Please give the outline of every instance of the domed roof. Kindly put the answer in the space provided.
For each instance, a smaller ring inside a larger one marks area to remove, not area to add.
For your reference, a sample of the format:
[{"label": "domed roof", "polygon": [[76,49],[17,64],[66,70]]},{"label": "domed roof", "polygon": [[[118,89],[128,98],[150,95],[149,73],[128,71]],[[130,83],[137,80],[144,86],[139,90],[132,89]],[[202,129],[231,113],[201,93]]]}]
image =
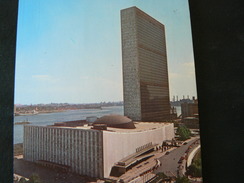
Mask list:
[{"label": "domed roof", "polygon": [[105,124],[110,127],[125,128],[135,128],[133,121],[129,118],[121,115],[106,115],[96,120],[93,124]]}]

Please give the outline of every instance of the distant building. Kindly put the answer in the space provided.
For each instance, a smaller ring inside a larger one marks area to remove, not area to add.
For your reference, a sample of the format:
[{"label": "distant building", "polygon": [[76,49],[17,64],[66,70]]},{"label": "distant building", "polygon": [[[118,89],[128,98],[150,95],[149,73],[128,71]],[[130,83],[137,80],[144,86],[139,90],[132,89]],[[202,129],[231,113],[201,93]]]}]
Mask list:
[{"label": "distant building", "polygon": [[182,120],[182,121],[187,127],[192,128],[199,128],[199,124],[198,109],[198,103],[196,99],[194,97],[193,100],[194,103],[186,103],[186,102],[181,104]]},{"label": "distant building", "polygon": [[170,120],[172,121],[176,119],[177,119],[177,112],[175,107],[173,105],[170,110]]},{"label": "distant building", "polygon": [[198,104],[197,100],[194,100],[194,103],[186,103],[186,102],[181,104],[181,106],[182,118],[189,117],[194,117],[198,115]]},{"label": "distant building", "polygon": [[185,117],[182,121],[184,125],[191,129],[199,129],[199,118],[197,117]]},{"label": "distant building", "polygon": [[169,85],[168,82],[167,56],[166,51],[165,30],[164,25],[136,7],[132,7],[127,9],[121,10],[121,21],[122,43],[123,78],[124,96],[124,114],[134,120],[139,121],[155,121],[162,122],[170,119]]},{"label": "distant building", "polygon": [[[155,145],[161,145],[164,140],[171,140],[174,136],[174,127],[172,123],[138,123],[140,122],[135,123],[130,119],[126,117],[118,115],[109,115],[100,118],[95,121],[92,126],[88,126],[82,121],[57,123],[52,126],[32,126],[28,125],[24,126],[24,159],[30,161],[40,163],[40,164],[64,169],[83,175],[100,178],[109,177],[112,169],[114,170],[117,168],[113,166],[118,162],[123,162],[123,159],[134,153],[144,153],[145,149],[148,150]],[[133,161],[131,164],[125,166],[132,166]]]}]

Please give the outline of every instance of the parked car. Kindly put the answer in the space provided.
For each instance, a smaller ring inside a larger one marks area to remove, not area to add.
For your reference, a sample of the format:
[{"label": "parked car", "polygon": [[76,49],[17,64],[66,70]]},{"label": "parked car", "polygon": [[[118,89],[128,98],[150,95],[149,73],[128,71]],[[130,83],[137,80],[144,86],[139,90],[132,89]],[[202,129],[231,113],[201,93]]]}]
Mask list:
[{"label": "parked car", "polygon": [[171,152],[168,151],[164,154],[167,155]]}]

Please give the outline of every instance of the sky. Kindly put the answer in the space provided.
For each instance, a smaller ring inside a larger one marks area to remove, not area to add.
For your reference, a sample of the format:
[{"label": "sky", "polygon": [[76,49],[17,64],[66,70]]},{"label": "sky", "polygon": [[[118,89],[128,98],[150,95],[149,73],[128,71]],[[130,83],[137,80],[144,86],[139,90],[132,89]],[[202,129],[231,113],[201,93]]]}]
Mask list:
[{"label": "sky", "polygon": [[17,35],[17,40],[15,82],[15,104],[65,103],[87,103],[117,101],[123,101],[122,59],[121,44],[120,10],[133,6],[137,7],[165,25],[166,33],[166,42],[168,63],[169,79],[170,99],[177,94],[181,99],[183,96],[196,96],[196,87],[194,62],[190,22],[189,9],[187,0],[94,0],[74,0],[70,1],[64,0],[37,0],[33,1],[27,0],[19,0],[19,7]]}]

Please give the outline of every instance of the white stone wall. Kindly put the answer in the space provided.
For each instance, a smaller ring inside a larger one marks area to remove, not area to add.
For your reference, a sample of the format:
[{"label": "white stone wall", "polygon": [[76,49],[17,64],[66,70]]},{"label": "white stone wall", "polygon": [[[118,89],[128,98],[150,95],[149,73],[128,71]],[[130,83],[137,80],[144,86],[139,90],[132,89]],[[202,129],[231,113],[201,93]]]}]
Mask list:
[{"label": "white stone wall", "polygon": [[174,136],[174,129],[173,124],[168,124],[159,128],[151,130],[138,132],[114,132],[93,130],[62,128],[51,127],[33,126],[28,125],[24,127],[24,159],[30,161],[44,160],[64,165],[70,166],[72,171],[78,174],[101,178],[109,176],[112,166],[121,159],[136,152],[136,148],[140,147],[151,142],[154,143],[160,144],[165,140],[172,139]]},{"label": "white stone wall", "polygon": [[103,162],[102,131],[94,130],[73,129],[65,128],[48,127],[34,126],[24,126],[24,159],[30,161],[44,160],[64,165],[70,166],[72,171],[79,174],[94,177],[103,178]]},{"label": "white stone wall", "polygon": [[136,148],[137,148],[151,142],[154,144],[154,143],[159,144],[161,145],[164,140],[170,140],[175,137],[174,136],[174,128],[173,124],[169,124],[153,130],[151,130],[138,132],[124,133],[115,132],[103,131],[103,147],[104,169],[104,177],[108,177],[110,173],[111,169],[114,164],[115,163],[124,158],[136,152]]},{"label": "white stone wall", "polygon": [[137,35],[136,16],[136,12],[132,9],[126,9],[121,11],[121,29],[122,49],[123,71],[123,79],[124,101],[124,114],[130,118],[134,120],[140,121],[141,119],[141,105],[139,75],[139,65],[138,61],[137,42]]},{"label": "white stone wall", "polygon": [[188,168],[192,163],[192,161],[195,156],[198,151],[199,153],[199,149],[202,147],[199,145],[196,147],[195,147],[193,151],[192,150],[188,156],[186,165],[187,165]]}]

